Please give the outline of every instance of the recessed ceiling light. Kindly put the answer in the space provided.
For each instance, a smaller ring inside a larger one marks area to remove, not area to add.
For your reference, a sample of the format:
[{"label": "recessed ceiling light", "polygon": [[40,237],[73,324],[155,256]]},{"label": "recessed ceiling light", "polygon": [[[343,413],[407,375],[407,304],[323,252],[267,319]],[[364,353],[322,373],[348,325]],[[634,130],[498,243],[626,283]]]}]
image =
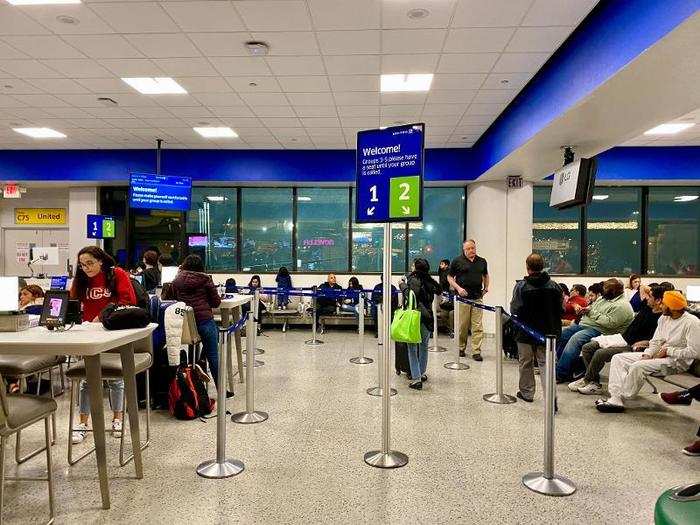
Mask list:
[{"label": "recessed ceiling light", "polygon": [[138,91],[143,94],[185,94],[188,92],[173,79],[169,77],[132,77],[130,78],[122,78],[123,81]]},{"label": "recessed ceiling light", "polygon": [[662,124],[646,131],[643,135],[660,135],[675,134],[690,128],[694,126],[694,123],[682,123],[668,123]]},{"label": "recessed ceiling light", "polygon": [[696,195],[680,195],[674,197],[674,202],[689,202],[697,200],[700,196]]},{"label": "recessed ceiling light", "polygon": [[603,195],[595,195],[591,198],[594,200],[598,200],[600,201],[605,200],[609,198],[609,195],[605,194]]},{"label": "recessed ceiling light", "polygon": [[205,138],[234,138],[238,137],[237,133],[229,127],[194,127],[193,130]]},{"label": "recessed ceiling light", "polygon": [[266,56],[269,52],[269,46],[267,43],[258,41],[249,41],[245,43],[246,50],[253,56]]},{"label": "recessed ceiling light", "polygon": [[381,92],[397,92],[428,91],[432,82],[433,74],[383,74],[381,77]]},{"label": "recessed ceiling light", "polygon": [[80,23],[80,21],[76,18],[71,16],[65,15],[60,15],[56,17],[56,20],[61,23],[72,25],[76,25]]},{"label": "recessed ceiling light", "polygon": [[407,13],[408,18],[415,20],[420,19],[426,18],[430,15],[430,11],[426,9],[422,8],[412,8]]},{"label": "recessed ceiling light", "polygon": [[42,139],[66,138],[66,135],[62,133],[50,128],[43,127],[41,128],[13,128],[13,131],[33,138]]},{"label": "recessed ceiling light", "polygon": [[7,0],[8,3],[12,5],[40,5],[63,4],[80,4],[82,0]]},{"label": "recessed ceiling light", "polygon": [[259,85],[255,82],[249,82],[249,87],[256,87]]}]

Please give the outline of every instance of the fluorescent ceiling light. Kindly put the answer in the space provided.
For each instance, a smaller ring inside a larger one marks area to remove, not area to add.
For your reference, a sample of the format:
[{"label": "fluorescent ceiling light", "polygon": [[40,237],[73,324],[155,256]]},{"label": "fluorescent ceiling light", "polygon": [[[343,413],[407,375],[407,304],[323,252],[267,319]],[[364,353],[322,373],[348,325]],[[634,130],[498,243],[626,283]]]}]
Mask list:
[{"label": "fluorescent ceiling light", "polygon": [[298,196],[297,199],[298,201],[302,201],[307,202],[312,200],[311,197],[305,196]]},{"label": "fluorescent ceiling light", "polygon": [[41,127],[43,128],[13,128],[13,131],[33,138],[42,139],[66,138],[66,135],[53,129],[49,128]]},{"label": "fluorescent ceiling light", "polygon": [[643,135],[662,135],[675,134],[681,132],[694,126],[695,124],[691,122],[670,123],[662,124],[646,131]]},{"label": "fluorescent ceiling light", "polygon": [[605,200],[609,198],[609,195],[605,194],[607,195],[595,195],[591,198],[594,200],[601,200],[599,201]]},{"label": "fluorescent ceiling light", "polygon": [[225,201],[225,197],[223,196],[218,196],[214,195],[212,196],[207,196],[207,199],[212,202],[221,202]]},{"label": "fluorescent ceiling light", "polygon": [[82,0],[7,0],[8,3],[12,5],[16,5],[20,6],[25,5],[39,5],[62,4],[80,4]]},{"label": "fluorescent ceiling light", "polygon": [[697,200],[700,196],[696,195],[680,195],[674,197],[674,202],[689,202]]},{"label": "fluorescent ceiling light", "polygon": [[429,91],[433,78],[433,74],[383,74],[381,77],[381,92],[400,92],[425,91]]},{"label": "fluorescent ceiling light", "polygon": [[229,127],[195,127],[192,129],[203,137],[208,138],[237,138],[238,136],[236,132]]},{"label": "fluorescent ceiling light", "polygon": [[157,94],[185,94],[188,92],[173,79],[169,77],[133,77],[129,78],[122,78],[123,81],[141,93],[150,95]]}]

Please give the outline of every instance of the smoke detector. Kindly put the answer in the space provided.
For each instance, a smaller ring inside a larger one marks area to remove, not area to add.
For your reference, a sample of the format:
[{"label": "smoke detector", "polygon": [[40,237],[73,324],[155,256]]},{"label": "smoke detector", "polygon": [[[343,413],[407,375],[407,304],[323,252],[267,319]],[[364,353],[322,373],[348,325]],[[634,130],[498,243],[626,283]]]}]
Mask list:
[{"label": "smoke detector", "polygon": [[424,19],[430,15],[430,11],[426,9],[422,8],[413,8],[415,9],[410,9],[407,13],[408,18],[414,20]]},{"label": "smoke detector", "polygon": [[267,43],[259,41],[250,41],[245,43],[245,47],[251,56],[266,56],[269,52],[269,46]]},{"label": "smoke detector", "polygon": [[71,16],[65,15],[60,15],[56,17],[56,20],[61,23],[72,25],[76,25],[80,23],[80,21],[76,18]]}]

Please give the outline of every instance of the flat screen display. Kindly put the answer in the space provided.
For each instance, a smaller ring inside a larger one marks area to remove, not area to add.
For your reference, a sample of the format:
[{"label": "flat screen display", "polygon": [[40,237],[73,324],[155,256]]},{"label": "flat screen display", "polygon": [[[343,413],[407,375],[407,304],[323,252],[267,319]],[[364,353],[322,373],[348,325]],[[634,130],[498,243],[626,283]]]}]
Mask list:
[{"label": "flat screen display", "polygon": [[180,211],[186,211],[190,210],[191,192],[191,178],[187,177],[158,175],[141,173],[132,173],[130,177],[129,202],[130,207],[140,209],[150,209]]},{"label": "flat screen display", "polygon": [[67,286],[68,276],[55,276],[51,278],[50,285],[50,289],[55,290],[66,290]]},{"label": "flat screen display", "polygon": [[591,202],[597,168],[597,164],[595,159],[582,158],[577,161],[567,164],[555,172],[553,176],[553,181],[552,190],[550,198],[550,207],[554,207],[558,209],[565,209],[577,206],[585,205]]},{"label": "flat screen display", "polygon": [[208,243],[208,237],[205,235],[189,235],[188,242],[188,247],[206,247]]},{"label": "flat screen display", "polygon": [[67,291],[50,290],[45,294],[42,312],[40,318],[39,325],[45,325],[47,320],[54,320],[61,323],[65,323],[69,300],[69,295]]}]

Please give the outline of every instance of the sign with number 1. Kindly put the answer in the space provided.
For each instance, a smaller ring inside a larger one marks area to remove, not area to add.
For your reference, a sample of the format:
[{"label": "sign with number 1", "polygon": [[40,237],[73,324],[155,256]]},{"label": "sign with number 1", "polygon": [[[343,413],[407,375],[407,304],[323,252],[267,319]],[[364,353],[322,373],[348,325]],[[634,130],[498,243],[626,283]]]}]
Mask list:
[{"label": "sign with number 1", "polygon": [[377,130],[360,131],[357,140],[355,200],[356,201],[356,223],[376,223],[422,221],[422,202],[425,125],[420,123]]}]

